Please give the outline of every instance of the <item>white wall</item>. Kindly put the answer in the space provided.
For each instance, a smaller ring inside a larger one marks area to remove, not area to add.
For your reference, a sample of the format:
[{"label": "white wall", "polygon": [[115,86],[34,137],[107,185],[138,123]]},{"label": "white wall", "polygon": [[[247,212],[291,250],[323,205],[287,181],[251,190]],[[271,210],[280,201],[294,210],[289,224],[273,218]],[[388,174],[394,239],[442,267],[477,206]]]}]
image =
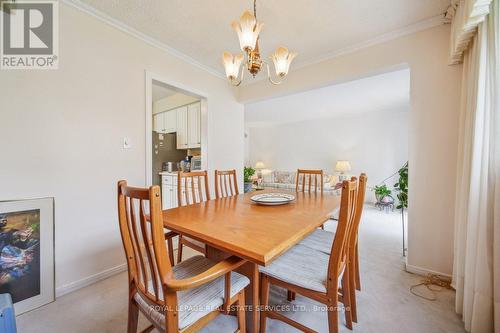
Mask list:
[{"label": "white wall", "polygon": [[[51,196],[55,197],[55,234],[56,286],[61,291],[82,279],[125,263],[118,227],[116,201],[116,181],[126,178],[130,184],[141,186],[145,184],[145,69],[173,81],[205,93],[208,97],[208,166],[211,171],[216,168],[235,168],[241,171],[243,164],[243,106],[236,101],[226,81],[172,56],[71,7],[60,3],[60,69],[52,71],[0,71],[0,200]],[[121,148],[124,136],[131,138],[132,148],[128,150]]]},{"label": "white wall", "polygon": [[450,27],[443,25],[359,50],[345,55],[336,57],[316,64],[291,71],[284,84],[270,89],[268,82],[263,81],[243,87],[239,90],[239,99],[243,104],[308,90],[392,70],[408,66],[411,72],[409,131],[409,180],[408,267],[415,270],[422,269],[451,275],[453,259],[453,241],[456,163],[458,128],[458,113],[460,97],[461,66],[448,66]]},{"label": "white wall", "polygon": [[[349,160],[352,167],[350,174],[357,175],[364,171],[369,177],[368,186],[373,186],[399,169],[408,160],[408,126],[409,114],[407,110],[381,112],[368,112],[362,115],[311,120],[264,127],[253,127],[246,129],[250,132],[249,141],[249,159],[252,166],[257,161],[262,160],[268,168],[274,170],[284,170],[293,171],[299,168],[323,169],[326,174],[334,174],[334,168],[336,160]],[[375,199],[370,191],[367,195],[367,201]],[[391,187],[394,183],[388,183]]]}]

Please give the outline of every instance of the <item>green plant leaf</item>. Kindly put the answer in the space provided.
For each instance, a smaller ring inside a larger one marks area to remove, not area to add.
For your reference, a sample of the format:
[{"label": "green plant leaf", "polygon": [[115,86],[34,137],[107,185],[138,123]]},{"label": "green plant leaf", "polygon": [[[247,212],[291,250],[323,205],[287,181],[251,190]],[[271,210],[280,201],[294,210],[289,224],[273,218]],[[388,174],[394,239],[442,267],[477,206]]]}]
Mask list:
[{"label": "green plant leaf", "polygon": [[244,182],[248,182],[252,181],[250,179],[251,175],[252,177],[255,173],[255,169],[251,167],[244,167]]},{"label": "green plant leaf", "polygon": [[394,185],[397,189],[399,193],[398,193],[397,197],[399,201],[399,203],[397,207],[397,209],[403,209],[408,207],[408,162],[406,162],[404,166],[398,171],[399,177],[399,178],[398,182]]}]

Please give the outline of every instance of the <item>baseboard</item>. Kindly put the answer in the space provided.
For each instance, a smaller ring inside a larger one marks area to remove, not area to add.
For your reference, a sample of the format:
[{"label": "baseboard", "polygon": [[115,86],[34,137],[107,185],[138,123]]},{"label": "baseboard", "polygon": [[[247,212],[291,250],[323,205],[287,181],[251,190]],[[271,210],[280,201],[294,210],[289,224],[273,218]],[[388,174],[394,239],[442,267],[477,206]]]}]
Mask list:
[{"label": "baseboard", "polygon": [[67,294],[95,283],[127,270],[127,266],[126,263],[105,270],[98,273],[76,281],[56,288],[56,298],[60,297]]},{"label": "baseboard", "polygon": [[432,274],[437,275],[443,277],[450,278],[450,280],[452,276],[450,274],[446,274],[444,273],[431,270],[420,267],[407,264],[406,265],[406,270],[407,272],[415,274],[424,276],[428,274]]},{"label": "baseboard", "polygon": [[[127,264],[126,263],[110,268],[95,274],[71,283],[56,288],[55,294],[56,298],[60,297],[77,290],[83,288],[100,281],[120,273],[127,270]],[[174,257],[176,257],[177,249],[177,241],[174,241]]]}]

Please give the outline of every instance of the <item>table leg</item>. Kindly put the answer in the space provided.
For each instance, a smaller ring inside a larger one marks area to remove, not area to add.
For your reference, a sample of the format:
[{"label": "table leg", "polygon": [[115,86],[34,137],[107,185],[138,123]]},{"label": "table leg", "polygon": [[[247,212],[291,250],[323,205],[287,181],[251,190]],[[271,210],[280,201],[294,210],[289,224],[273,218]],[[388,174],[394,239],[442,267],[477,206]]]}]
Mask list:
[{"label": "table leg", "polygon": [[259,279],[260,277],[259,272],[258,265],[250,262],[248,262],[236,270],[241,274],[247,276],[250,280],[250,284],[245,291],[246,302],[247,308],[246,314],[247,332],[257,333],[259,330],[260,313],[258,309],[260,305],[260,283]]},{"label": "table leg", "polygon": [[[247,306],[246,311],[246,324],[247,332],[256,333],[259,331],[259,326],[260,314],[258,310],[260,303],[260,278],[258,266],[256,263],[248,262],[236,270],[239,273],[248,277],[250,281],[250,285],[246,288],[245,293],[246,300],[245,302]],[[225,259],[231,255],[210,246],[207,246],[207,258],[219,261]]]}]

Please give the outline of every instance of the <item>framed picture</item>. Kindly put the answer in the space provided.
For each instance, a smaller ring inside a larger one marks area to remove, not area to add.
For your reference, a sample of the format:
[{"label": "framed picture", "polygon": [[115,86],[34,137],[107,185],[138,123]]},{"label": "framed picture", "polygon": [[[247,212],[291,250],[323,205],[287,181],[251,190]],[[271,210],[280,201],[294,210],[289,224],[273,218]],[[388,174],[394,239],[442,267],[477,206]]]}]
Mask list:
[{"label": "framed picture", "polygon": [[0,293],[7,293],[11,294],[15,309],[17,315],[54,301],[54,222],[53,197],[40,199],[11,201],[0,201]]}]

